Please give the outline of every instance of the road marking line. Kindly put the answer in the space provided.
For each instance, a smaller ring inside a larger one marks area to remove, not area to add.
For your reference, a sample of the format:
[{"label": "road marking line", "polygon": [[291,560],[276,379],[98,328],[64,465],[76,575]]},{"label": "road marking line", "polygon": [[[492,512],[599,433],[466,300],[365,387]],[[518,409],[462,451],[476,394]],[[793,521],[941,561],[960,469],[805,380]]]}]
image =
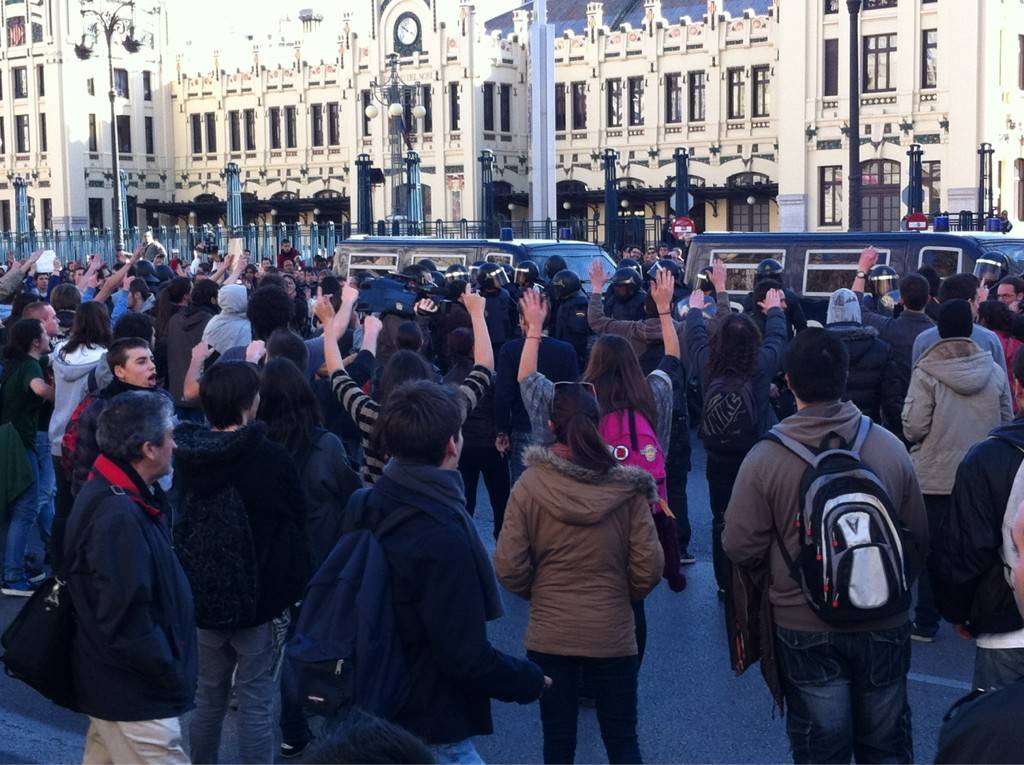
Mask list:
[{"label": "road marking line", "polygon": [[974,690],[970,683],[959,681],[924,673],[909,672],[908,679],[923,683],[941,686],[966,691]]}]

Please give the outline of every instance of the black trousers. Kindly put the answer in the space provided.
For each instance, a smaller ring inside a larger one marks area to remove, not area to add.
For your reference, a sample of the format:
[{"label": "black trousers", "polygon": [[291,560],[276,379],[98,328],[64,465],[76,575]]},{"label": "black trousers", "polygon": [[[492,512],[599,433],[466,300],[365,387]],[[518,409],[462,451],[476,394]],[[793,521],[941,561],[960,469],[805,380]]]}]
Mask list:
[{"label": "black trousers", "polygon": [[724,553],[721,539],[724,528],[724,516],[730,500],[742,459],[734,459],[714,457],[708,454],[706,465],[706,474],[712,519],[712,546],[715,577],[719,589],[729,591],[732,574],[731,563]]},{"label": "black trousers", "polygon": [[677,523],[680,552],[685,553],[688,549],[692,535],[688,512],[687,491],[687,480],[690,469],[691,448],[689,442],[689,432],[686,417],[673,419],[668,453],[666,463],[668,503]]},{"label": "black trousers", "polygon": [[58,457],[52,457],[56,480],[55,512],[52,526],[50,544],[50,555],[53,568],[56,572],[62,566],[64,541],[66,525],[74,503],[74,497],[71,492],[71,485],[62,468]]},{"label": "black trousers", "polygon": [[476,499],[478,480],[482,474],[490,499],[494,518],[494,535],[496,539],[500,532],[511,487],[508,461],[492,446],[486,447],[464,447],[459,464],[459,471],[462,475],[465,486],[467,511],[471,516],[475,514]]}]

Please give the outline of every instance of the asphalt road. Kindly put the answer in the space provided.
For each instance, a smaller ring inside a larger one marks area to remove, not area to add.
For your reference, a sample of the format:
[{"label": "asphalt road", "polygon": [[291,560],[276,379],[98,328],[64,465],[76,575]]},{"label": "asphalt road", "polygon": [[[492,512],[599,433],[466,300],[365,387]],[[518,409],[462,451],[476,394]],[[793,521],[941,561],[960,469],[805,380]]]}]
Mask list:
[{"label": "asphalt road", "polygon": [[[647,601],[649,641],[640,679],[640,734],[642,754],[647,762],[728,763],[790,761],[783,719],[773,716],[771,700],[756,667],[741,678],[735,677],[730,668],[722,611],[716,597],[710,557],[710,523],[702,453],[696,450],[688,490],[697,564],[688,568],[689,585],[685,593],[673,594],[662,584]],[[0,674],[0,763],[49,763],[80,762],[86,719],[56,707],[17,681]],[[956,638],[947,624],[931,646],[915,643],[910,681],[916,761],[933,762],[939,726],[948,707],[967,690],[973,666],[973,646]],[[494,763],[533,763],[541,761],[541,733],[537,707],[494,703],[495,734],[475,741],[485,760]],[[522,656],[528,605],[506,593],[506,617],[489,627],[493,643],[502,650]],[[607,762],[593,709],[580,709],[577,762]],[[235,725],[229,714],[222,749],[222,762],[237,761]],[[484,540],[492,540],[490,511],[482,488],[478,520]],[[23,601],[0,596],[0,627],[6,627]]]}]

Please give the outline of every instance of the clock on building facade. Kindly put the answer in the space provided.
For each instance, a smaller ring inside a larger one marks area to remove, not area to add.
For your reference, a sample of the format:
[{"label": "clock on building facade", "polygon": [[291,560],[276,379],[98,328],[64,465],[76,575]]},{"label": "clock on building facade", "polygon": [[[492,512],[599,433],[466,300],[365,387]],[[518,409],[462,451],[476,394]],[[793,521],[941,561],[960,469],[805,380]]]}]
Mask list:
[{"label": "clock on building facade", "polygon": [[420,19],[413,12],[405,12],[397,18],[394,28],[394,50],[400,55],[405,55],[422,50],[422,29]]}]

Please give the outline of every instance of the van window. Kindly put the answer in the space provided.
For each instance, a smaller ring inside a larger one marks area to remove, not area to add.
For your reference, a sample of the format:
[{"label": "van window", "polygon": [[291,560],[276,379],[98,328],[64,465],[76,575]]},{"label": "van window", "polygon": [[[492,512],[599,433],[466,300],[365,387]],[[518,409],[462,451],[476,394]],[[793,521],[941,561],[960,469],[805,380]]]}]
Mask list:
[{"label": "van window", "polygon": [[727,264],[727,291],[732,292],[749,292],[753,290],[756,267],[762,261],[769,258],[778,260],[785,266],[786,250],[761,250],[747,249],[743,250],[729,249],[716,249],[711,251],[710,260],[721,260]]},{"label": "van window", "polygon": [[936,270],[941,279],[960,273],[962,267],[963,249],[955,248],[924,247],[920,250],[918,267],[930,266]]},{"label": "van window", "polygon": [[442,254],[433,249],[417,251],[410,252],[403,260],[412,263],[417,263],[424,259],[428,259],[434,262],[438,269],[442,272],[452,265],[466,265],[468,257],[464,254],[454,254],[450,253]]},{"label": "van window", "polygon": [[[806,251],[803,288],[803,294],[809,296],[829,296],[836,290],[842,288],[851,288],[855,277],[861,251],[860,249],[814,250]],[[890,250],[879,250],[878,264],[889,264]]]},{"label": "van window", "polygon": [[511,265],[513,262],[513,257],[511,253],[504,251],[493,251],[486,253],[484,258],[485,262],[501,264],[507,264]]},{"label": "van window", "polygon": [[377,251],[373,252],[365,252],[350,251],[348,255],[348,268],[347,275],[353,275],[360,271],[375,271],[398,272],[399,255]]}]

